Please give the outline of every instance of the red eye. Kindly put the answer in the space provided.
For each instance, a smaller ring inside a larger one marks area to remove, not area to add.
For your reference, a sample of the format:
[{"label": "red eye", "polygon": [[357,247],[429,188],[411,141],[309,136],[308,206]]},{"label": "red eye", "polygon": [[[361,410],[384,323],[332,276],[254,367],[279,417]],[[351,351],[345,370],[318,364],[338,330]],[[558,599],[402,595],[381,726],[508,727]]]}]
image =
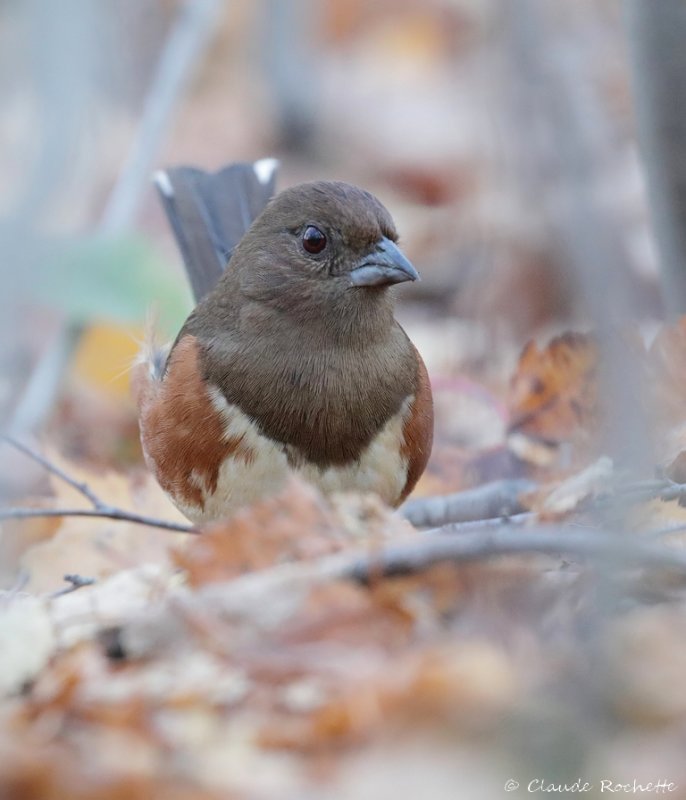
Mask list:
[{"label": "red eye", "polygon": [[327,239],[324,233],[316,227],[310,225],[305,230],[302,237],[303,248],[310,254],[318,254],[322,252],[326,246],[327,242]]}]

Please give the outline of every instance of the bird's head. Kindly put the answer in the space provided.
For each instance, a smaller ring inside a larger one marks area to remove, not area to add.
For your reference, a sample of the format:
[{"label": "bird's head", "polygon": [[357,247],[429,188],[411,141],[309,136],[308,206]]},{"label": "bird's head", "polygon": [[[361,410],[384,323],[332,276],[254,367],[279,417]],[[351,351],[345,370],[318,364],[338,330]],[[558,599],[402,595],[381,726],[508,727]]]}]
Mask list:
[{"label": "bird's head", "polygon": [[320,181],[298,185],[278,194],[255,221],[239,245],[228,269],[239,270],[242,290],[246,295],[279,303],[279,298],[295,302],[297,292],[303,299],[334,298],[355,302],[354,296],[380,295],[390,285],[419,279],[418,273],[397,245],[397,234],[392,218],[384,206],[371,193],[345,183]]}]

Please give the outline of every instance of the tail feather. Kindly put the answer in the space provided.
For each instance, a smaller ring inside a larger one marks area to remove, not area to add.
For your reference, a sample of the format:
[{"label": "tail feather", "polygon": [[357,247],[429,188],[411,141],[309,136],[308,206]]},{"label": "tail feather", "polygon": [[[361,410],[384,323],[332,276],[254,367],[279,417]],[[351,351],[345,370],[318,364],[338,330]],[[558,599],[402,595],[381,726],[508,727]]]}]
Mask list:
[{"label": "tail feather", "polygon": [[154,179],[165,210],[181,252],[195,298],[197,302],[215,286],[227,264],[235,247],[255,219],[261,212],[274,192],[278,162],[274,159],[263,159],[253,163],[238,163],[230,165],[215,173],[208,173],[193,167],[181,166],[157,173]]}]

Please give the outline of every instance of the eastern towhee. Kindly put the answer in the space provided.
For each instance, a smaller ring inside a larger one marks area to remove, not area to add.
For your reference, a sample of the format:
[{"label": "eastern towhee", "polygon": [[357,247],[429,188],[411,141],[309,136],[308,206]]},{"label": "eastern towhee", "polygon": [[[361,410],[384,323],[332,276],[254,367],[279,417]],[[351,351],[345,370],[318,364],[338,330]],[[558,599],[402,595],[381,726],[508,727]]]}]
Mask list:
[{"label": "eastern towhee", "polygon": [[432,445],[433,413],[431,390],[424,362],[394,316],[390,285],[418,279],[417,272],[398,247],[394,222],[385,207],[369,192],[341,182],[312,182],[290,188],[273,197],[276,162],[267,159],[250,164],[235,164],[213,175],[185,166],[157,174],[156,183],[181,250],[197,302],[168,353],[152,350],[135,366],[133,384],[140,415],[141,440],[147,463],[177,507],[195,523],[215,520],[278,491],[293,472],[327,492],[348,490],[371,491],[395,507],[409,494],[426,466]]}]

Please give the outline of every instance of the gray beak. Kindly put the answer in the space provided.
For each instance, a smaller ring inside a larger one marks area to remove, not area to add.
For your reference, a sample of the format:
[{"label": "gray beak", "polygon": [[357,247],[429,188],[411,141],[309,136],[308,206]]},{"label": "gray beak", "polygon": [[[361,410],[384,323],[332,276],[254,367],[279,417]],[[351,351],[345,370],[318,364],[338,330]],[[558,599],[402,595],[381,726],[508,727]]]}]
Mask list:
[{"label": "gray beak", "polygon": [[384,236],[378,243],[374,252],[364,257],[358,266],[350,272],[350,279],[353,286],[359,287],[386,286],[407,281],[414,281],[419,279],[419,274],[395,243]]}]

